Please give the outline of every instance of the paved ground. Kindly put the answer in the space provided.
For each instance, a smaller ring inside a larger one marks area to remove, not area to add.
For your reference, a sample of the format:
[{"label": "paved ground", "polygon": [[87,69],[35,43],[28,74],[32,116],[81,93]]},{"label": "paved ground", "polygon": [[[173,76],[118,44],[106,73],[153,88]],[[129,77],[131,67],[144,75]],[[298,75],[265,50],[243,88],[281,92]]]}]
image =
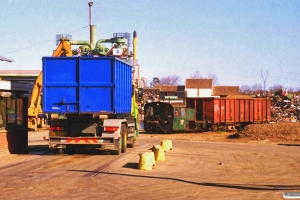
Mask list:
[{"label": "paved ground", "polygon": [[[138,138],[137,145],[133,151],[125,154],[122,158],[97,173],[97,167],[93,170],[82,170],[79,165],[76,177],[68,178],[68,171],[62,178],[45,171],[35,176],[32,172],[28,177],[24,174],[16,175],[16,180],[20,175],[20,181],[3,182],[5,175],[0,173],[0,192],[5,199],[14,199],[16,192],[19,197],[30,199],[36,198],[45,199],[61,198],[68,199],[93,199],[97,198],[110,199],[283,199],[284,192],[300,192],[300,147],[298,143],[291,143],[283,141],[273,142],[269,140],[263,140],[227,139],[233,133],[217,132],[216,133],[156,134],[141,134]],[[139,154],[149,150],[153,144],[158,144],[165,139],[172,139],[173,149],[165,153],[166,161],[157,161],[153,169],[148,171],[138,170]],[[0,168],[6,164],[31,159],[35,160],[38,155],[14,155],[1,158]],[[29,137],[31,141],[30,146],[45,143],[41,139],[45,132],[30,132]],[[95,175],[86,177],[91,174]],[[35,162],[39,162],[38,158]]]}]

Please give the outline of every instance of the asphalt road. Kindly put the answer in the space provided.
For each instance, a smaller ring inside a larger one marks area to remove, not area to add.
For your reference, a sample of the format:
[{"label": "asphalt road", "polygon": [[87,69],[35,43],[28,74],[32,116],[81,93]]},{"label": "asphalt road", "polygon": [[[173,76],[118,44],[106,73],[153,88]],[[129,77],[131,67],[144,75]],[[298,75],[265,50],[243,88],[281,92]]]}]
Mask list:
[{"label": "asphalt road", "polygon": [[1,199],[161,199],[283,199],[284,192],[300,192],[300,170],[299,166],[300,160],[300,147],[296,145],[281,145],[266,143],[240,143],[212,142],[177,140],[172,141],[173,149],[165,153],[166,161],[157,161],[153,169],[147,171],[138,169],[139,155],[150,150],[154,144],[160,144],[161,140],[158,134],[141,134],[138,138],[135,148],[128,148],[126,154],[116,155],[110,155],[104,151],[97,154],[53,155],[47,148],[47,142],[42,139],[47,132],[39,132],[29,132],[29,138],[30,152],[25,155],[12,155],[1,157],[0,168],[0,189]]}]

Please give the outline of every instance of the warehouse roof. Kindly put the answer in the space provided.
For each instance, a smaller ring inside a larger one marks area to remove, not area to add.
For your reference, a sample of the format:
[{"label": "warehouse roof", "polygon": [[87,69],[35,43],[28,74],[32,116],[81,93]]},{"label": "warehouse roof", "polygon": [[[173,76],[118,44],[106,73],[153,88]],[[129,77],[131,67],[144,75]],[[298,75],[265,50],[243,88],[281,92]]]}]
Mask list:
[{"label": "warehouse roof", "polygon": [[233,94],[239,94],[239,86],[213,86],[213,96],[221,96]]},{"label": "warehouse roof", "polygon": [[204,79],[193,78],[189,79],[186,79],[185,87],[186,89],[191,88],[199,88],[206,89],[204,88],[211,89],[212,89],[212,79]]},{"label": "warehouse roof", "polygon": [[157,89],[158,89],[162,92],[169,92],[173,91],[171,92],[180,91],[184,91],[185,86],[181,86],[169,85],[155,85],[154,88]]},{"label": "warehouse roof", "polygon": [[35,77],[39,75],[41,71],[42,70],[0,70],[0,76],[33,76]]}]

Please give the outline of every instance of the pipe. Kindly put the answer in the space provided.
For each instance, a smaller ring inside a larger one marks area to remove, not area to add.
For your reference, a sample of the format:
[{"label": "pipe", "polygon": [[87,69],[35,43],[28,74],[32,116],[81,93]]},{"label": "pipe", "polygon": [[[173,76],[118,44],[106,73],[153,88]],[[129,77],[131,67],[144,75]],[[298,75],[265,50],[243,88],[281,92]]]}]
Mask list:
[{"label": "pipe", "polygon": [[93,50],[95,46],[96,36],[96,26],[94,25],[92,25],[92,9],[91,9],[93,5],[93,2],[90,2],[88,3],[89,7],[89,18],[90,34],[90,45],[89,45],[91,50]]},{"label": "pipe", "polygon": [[101,39],[97,41],[96,46],[102,45],[100,44],[102,43],[113,43],[113,39]]},{"label": "pipe", "polygon": [[93,6],[93,2],[88,2],[89,8],[89,24],[91,27],[91,7]]},{"label": "pipe", "polygon": [[90,42],[85,40],[70,40],[70,44],[73,45],[88,45],[90,48]]},{"label": "pipe", "polygon": [[137,33],[135,30],[133,33],[133,53],[134,65],[137,65]]},{"label": "pipe", "polygon": [[90,28],[90,47],[92,51],[95,47],[96,39],[96,25],[91,25]]}]

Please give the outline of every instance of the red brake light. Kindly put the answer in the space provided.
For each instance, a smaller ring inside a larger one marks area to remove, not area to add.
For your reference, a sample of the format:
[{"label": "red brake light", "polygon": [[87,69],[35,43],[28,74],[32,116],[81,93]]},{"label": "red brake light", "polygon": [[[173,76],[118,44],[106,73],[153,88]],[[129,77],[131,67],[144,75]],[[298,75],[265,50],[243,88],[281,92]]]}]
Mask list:
[{"label": "red brake light", "polygon": [[104,127],[104,131],[110,132],[114,132],[118,130],[118,127]]},{"label": "red brake light", "polygon": [[63,127],[55,126],[51,126],[50,129],[52,131],[62,131],[63,129]]}]

